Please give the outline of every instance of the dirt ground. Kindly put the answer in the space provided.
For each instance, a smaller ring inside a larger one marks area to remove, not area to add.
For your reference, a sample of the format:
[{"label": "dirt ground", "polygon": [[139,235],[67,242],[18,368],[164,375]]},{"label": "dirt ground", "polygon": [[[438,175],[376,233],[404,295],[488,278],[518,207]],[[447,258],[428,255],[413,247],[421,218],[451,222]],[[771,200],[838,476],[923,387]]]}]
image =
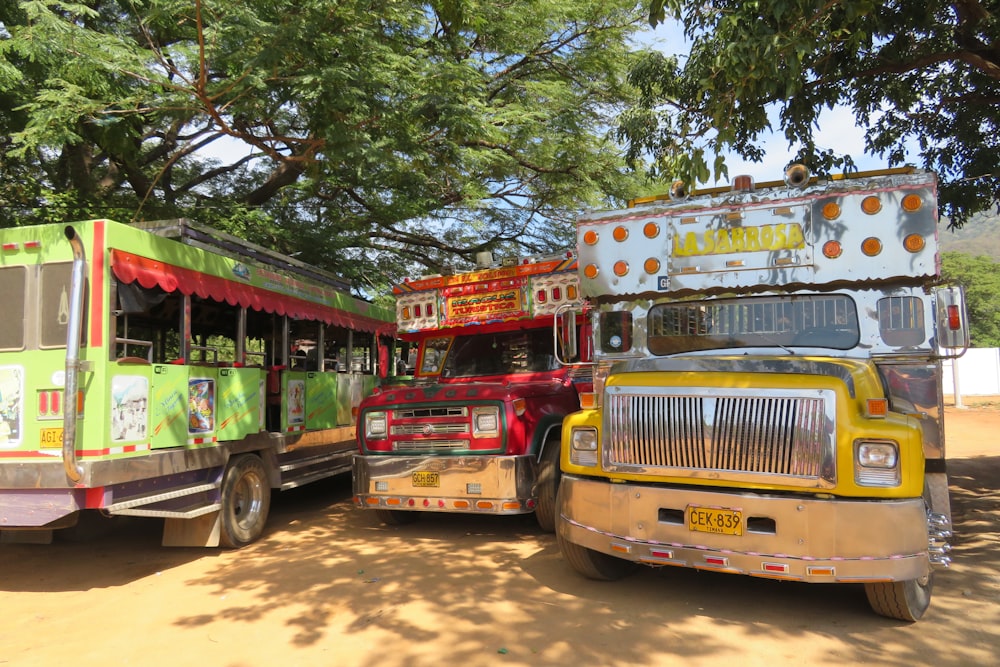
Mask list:
[{"label": "dirt ground", "polygon": [[921,622],[908,624],[873,615],[859,586],[786,583],[682,569],[649,569],[618,583],[582,580],[562,562],[553,537],[540,532],[528,517],[475,518],[452,515],[427,515],[414,525],[389,529],[350,505],[350,479],[342,478],[276,495],[265,539],[239,551],[161,548],[158,522],[134,520],[99,541],[43,545],[1,544],[0,554],[0,665],[213,665],[224,667],[276,665],[353,667],[508,666],[563,665],[613,667],[648,665],[783,667],[868,664],[893,667],[995,665],[1000,644],[1000,458],[1000,402],[965,401],[968,409],[946,409],[946,429],[955,531],[952,567],[938,573],[931,608]]}]

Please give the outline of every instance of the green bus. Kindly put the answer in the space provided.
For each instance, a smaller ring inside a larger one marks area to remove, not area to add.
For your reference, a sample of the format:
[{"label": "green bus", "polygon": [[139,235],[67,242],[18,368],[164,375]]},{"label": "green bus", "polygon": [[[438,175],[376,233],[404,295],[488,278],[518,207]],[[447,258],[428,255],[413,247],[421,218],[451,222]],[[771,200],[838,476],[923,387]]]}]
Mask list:
[{"label": "green bus", "polygon": [[347,285],[333,275],[241,239],[182,220],[128,225],[108,220],[0,229],[0,285],[4,315],[0,320],[0,541],[48,542],[59,529],[81,530],[103,517],[134,516],[163,518],[163,545],[242,547],[262,536],[273,489],[286,489],[351,470],[357,405],[392,368],[395,313],[351,296]]}]

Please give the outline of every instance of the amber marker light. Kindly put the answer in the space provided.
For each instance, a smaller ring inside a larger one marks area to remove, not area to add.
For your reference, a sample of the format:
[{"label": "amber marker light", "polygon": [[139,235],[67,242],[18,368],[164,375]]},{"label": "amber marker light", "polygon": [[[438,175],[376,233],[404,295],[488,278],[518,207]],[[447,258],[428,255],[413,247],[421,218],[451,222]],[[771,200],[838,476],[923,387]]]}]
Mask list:
[{"label": "amber marker light", "polygon": [[831,240],[824,243],[822,250],[823,256],[829,259],[835,259],[841,256],[842,252],[842,247],[839,241]]},{"label": "amber marker light", "polygon": [[656,274],[659,270],[661,265],[659,260],[652,257],[645,260],[644,265],[644,269],[647,274]]},{"label": "amber marker light", "polygon": [[877,237],[868,237],[862,242],[861,249],[864,254],[871,257],[878,255],[882,250],[882,242]]},{"label": "amber marker light", "polygon": [[613,231],[612,235],[615,240],[619,242],[623,242],[627,239],[629,234],[627,228],[623,226],[617,226]]},{"label": "amber marker light", "polygon": [[861,206],[864,213],[871,215],[878,213],[882,209],[882,204],[878,197],[872,196],[868,196],[863,199]]},{"label": "amber marker light", "polygon": [[625,276],[629,271],[629,266],[627,262],[623,260],[618,260],[614,265],[613,270],[616,276],[621,277]]},{"label": "amber marker light", "polygon": [[841,206],[835,202],[827,202],[822,208],[822,214],[825,219],[829,220],[833,220],[839,217],[841,213]]},{"label": "amber marker light", "polygon": [[924,237],[918,234],[910,234],[905,237],[903,241],[903,245],[906,250],[912,253],[918,252],[924,249],[925,245],[925,241]]},{"label": "amber marker light", "polygon": [[655,238],[659,233],[659,227],[656,223],[652,222],[647,222],[644,226],[643,230],[644,234],[647,238]]},{"label": "amber marker light", "polygon": [[594,264],[588,264],[584,269],[584,274],[586,278],[591,279],[595,279],[599,275],[599,271],[598,267]]},{"label": "amber marker light", "polygon": [[915,194],[908,194],[902,200],[901,205],[904,211],[911,212],[916,212],[922,207],[922,200],[920,196]]},{"label": "amber marker light", "polygon": [[597,232],[593,230],[587,230],[583,235],[583,242],[588,245],[594,245],[599,241],[599,236]]},{"label": "amber marker light", "polygon": [[871,398],[867,400],[866,410],[868,418],[885,418],[888,413],[888,400],[884,398]]}]

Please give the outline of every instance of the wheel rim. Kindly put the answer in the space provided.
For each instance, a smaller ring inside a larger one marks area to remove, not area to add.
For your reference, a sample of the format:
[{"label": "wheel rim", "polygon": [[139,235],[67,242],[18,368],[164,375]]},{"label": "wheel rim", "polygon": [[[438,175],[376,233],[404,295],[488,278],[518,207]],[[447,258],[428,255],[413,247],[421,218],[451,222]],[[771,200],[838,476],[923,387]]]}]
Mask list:
[{"label": "wheel rim", "polygon": [[258,476],[248,473],[241,477],[234,491],[233,515],[236,524],[241,531],[250,532],[257,522],[263,502],[262,480]]}]

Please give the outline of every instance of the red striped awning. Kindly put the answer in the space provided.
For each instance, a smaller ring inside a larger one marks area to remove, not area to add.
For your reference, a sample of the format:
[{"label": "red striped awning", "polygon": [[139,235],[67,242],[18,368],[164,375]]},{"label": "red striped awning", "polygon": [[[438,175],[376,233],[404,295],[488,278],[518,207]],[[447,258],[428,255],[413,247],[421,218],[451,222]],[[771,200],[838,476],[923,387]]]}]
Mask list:
[{"label": "red striped awning", "polygon": [[[288,316],[292,318],[322,321],[329,325],[341,326],[355,330],[391,335],[395,332],[395,322],[388,322],[362,314],[355,313],[260,288],[249,284],[214,276],[197,271],[169,264],[116,249],[111,250],[111,262],[114,275],[124,283],[136,282],[147,289],[158,286],[167,292],[179,291],[186,295],[191,295],[265,312]],[[365,302],[357,302],[363,307]]]}]

